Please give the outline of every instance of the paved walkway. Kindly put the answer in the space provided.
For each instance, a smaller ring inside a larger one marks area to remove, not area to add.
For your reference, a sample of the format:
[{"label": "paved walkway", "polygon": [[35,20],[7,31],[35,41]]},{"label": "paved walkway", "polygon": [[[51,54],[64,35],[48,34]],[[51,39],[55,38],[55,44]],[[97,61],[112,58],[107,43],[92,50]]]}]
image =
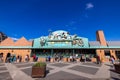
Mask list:
[{"label": "paved walkway", "polygon": [[[57,70],[51,70],[50,74],[47,75],[50,75],[59,71],[63,71],[74,74],[80,76],[86,77],[89,78],[93,78],[95,76],[90,74],[89,74],[81,72],[79,72],[68,68],[70,68],[76,66],[83,65],[80,63],[73,63],[75,64],[71,64],[67,66],[63,67],[57,67],[49,65],[48,66]],[[87,65],[86,65],[87,67],[89,66]],[[63,64],[64,64],[64,63],[63,62]],[[92,65],[92,67],[93,67],[93,66]]]},{"label": "paved walkway", "polygon": [[17,68],[17,67],[10,63],[9,63],[5,64],[5,65],[9,71],[11,76],[13,80],[21,80],[22,77],[22,80],[34,80],[32,78]]},{"label": "paved walkway", "polygon": [[47,74],[45,78],[33,78],[31,77],[31,73],[32,65],[35,63],[31,62],[28,62],[30,63],[15,63],[17,64],[11,63],[13,64],[9,63],[0,63],[0,80],[120,80],[120,74],[119,74],[112,72],[111,73],[111,69],[113,69],[112,65],[108,63],[103,63],[105,64],[98,65],[94,63],[89,62],[85,63],[67,63],[59,62],[51,63],[47,63]]}]

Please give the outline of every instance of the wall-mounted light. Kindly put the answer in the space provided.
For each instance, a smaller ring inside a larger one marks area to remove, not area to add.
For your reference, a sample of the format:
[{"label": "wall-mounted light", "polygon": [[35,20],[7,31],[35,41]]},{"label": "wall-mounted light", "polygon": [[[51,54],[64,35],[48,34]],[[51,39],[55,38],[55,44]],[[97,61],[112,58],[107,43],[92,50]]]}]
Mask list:
[{"label": "wall-mounted light", "polygon": [[54,44],[54,42],[50,42],[53,44]]},{"label": "wall-mounted light", "polygon": [[67,40],[65,43],[68,44]]}]

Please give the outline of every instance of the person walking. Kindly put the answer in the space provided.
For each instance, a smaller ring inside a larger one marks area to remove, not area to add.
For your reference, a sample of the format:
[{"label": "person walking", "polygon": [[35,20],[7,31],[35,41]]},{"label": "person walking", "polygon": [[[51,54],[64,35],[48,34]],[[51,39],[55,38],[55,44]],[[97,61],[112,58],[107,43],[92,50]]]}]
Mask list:
[{"label": "person walking", "polygon": [[25,57],[25,62],[27,62],[28,58],[27,54]]},{"label": "person walking", "polygon": [[3,62],[3,53],[1,53],[0,56],[0,61]]},{"label": "person walking", "polygon": [[98,55],[96,56],[97,64],[98,64],[102,63],[100,61],[100,57]]},{"label": "person walking", "polygon": [[19,62],[22,62],[22,56],[19,57]]},{"label": "person walking", "polygon": [[19,62],[20,56],[18,54],[17,58],[17,62]]},{"label": "person walking", "polygon": [[111,55],[110,60],[113,65],[115,63],[115,59],[114,56],[112,56]]}]

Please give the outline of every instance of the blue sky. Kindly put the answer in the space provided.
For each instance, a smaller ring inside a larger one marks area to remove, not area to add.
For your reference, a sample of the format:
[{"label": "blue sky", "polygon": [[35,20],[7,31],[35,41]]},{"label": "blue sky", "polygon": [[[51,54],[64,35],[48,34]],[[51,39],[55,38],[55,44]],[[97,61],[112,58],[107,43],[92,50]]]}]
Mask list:
[{"label": "blue sky", "polygon": [[103,30],[105,34],[106,38],[106,40],[120,40],[120,0],[0,0],[0,31],[4,32],[6,34],[10,37],[12,37],[15,39],[17,39],[23,36],[27,38],[28,40],[31,39],[37,38],[41,36],[46,36],[49,34],[48,30],[53,30],[51,31],[60,30],[64,30],[68,31],[72,34],[77,34],[77,35],[82,37],[86,37],[90,40],[96,40],[96,31],[99,30]]}]

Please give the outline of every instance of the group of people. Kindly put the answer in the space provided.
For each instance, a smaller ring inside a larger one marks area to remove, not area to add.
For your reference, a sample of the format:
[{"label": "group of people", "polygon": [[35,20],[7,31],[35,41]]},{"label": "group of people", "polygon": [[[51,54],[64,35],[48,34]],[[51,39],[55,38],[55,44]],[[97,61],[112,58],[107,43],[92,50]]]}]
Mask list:
[{"label": "group of people", "polygon": [[70,55],[70,62],[73,62],[78,58],[78,54],[73,54],[75,55]]},{"label": "group of people", "polygon": [[21,62],[22,60],[22,56],[18,55],[17,58],[15,54],[10,55],[12,54],[8,53],[6,57],[6,58],[5,62],[9,63],[16,62]]},{"label": "group of people", "polygon": [[[17,58],[15,54],[12,54],[8,53],[6,57],[5,62],[9,63],[16,62],[22,62],[22,56],[20,55],[17,56]],[[70,57],[69,57],[71,62],[77,61],[75,60],[78,58],[78,54],[73,54],[75,55],[70,55]],[[63,56],[58,54],[55,54],[54,57],[55,57],[55,61],[59,61],[58,62],[62,60]],[[82,62],[86,62],[87,58],[85,55],[81,55],[80,60]],[[101,64],[101,60],[99,55],[96,55],[96,62],[97,64]],[[114,56],[110,56],[110,59],[109,59],[113,65],[115,63],[115,59]],[[29,62],[30,60],[30,56],[27,54],[25,57],[25,62]],[[32,58],[33,56],[33,61],[38,61],[38,58],[35,53],[34,55],[33,53]],[[46,61],[50,61],[51,57],[49,55],[47,58],[46,56]],[[3,55],[0,55],[0,61],[3,61]]]},{"label": "group of people", "polygon": [[54,57],[55,57],[55,61],[59,62],[60,61],[62,60],[63,56],[59,54],[55,54]]},{"label": "group of people", "polygon": [[[111,54],[109,61],[113,64],[115,64],[115,57],[112,55]],[[100,58],[97,54],[96,59],[97,64],[100,64],[101,62]]]},{"label": "group of people", "polygon": [[33,56],[33,60],[34,62],[38,60],[38,56],[37,58],[36,54],[33,54],[32,58]]},{"label": "group of people", "polygon": [[[21,55],[17,55],[17,56],[14,54],[8,53],[5,60],[6,63],[11,63],[18,62],[22,62],[22,56]],[[31,59],[30,58],[28,54],[25,56],[25,57],[24,61],[27,62]]]},{"label": "group of people", "polygon": [[[8,63],[17,62],[22,62],[22,56],[20,55],[19,54],[16,58],[16,55],[14,55],[8,54],[6,57],[5,63],[6,62],[10,62]],[[28,62],[30,61],[30,56],[27,54],[25,57],[25,60],[23,61]],[[34,53],[33,55],[32,58],[33,56],[33,61],[37,61],[38,59],[38,58]]]},{"label": "group of people", "polygon": [[[22,58],[23,59],[21,55],[16,56],[15,54],[8,53],[6,56],[5,62],[8,63],[21,62],[22,62]],[[29,62],[30,61],[30,57],[27,53],[27,55],[25,55],[24,60],[25,62]],[[38,58],[34,53],[33,55],[32,58],[33,56],[33,61],[37,61],[38,59]],[[0,55],[0,61],[4,62],[3,61],[3,55]]]},{"label": "group of people", "polygon": [[78,54],[74,54],[73,57],[71,54],[70,59],[70,61],[73,62],[77,60],[79,58],[80,58],[79,61],[82,62],[91,61],[90,56],[88,55],[83,54],[78,56]]}]

